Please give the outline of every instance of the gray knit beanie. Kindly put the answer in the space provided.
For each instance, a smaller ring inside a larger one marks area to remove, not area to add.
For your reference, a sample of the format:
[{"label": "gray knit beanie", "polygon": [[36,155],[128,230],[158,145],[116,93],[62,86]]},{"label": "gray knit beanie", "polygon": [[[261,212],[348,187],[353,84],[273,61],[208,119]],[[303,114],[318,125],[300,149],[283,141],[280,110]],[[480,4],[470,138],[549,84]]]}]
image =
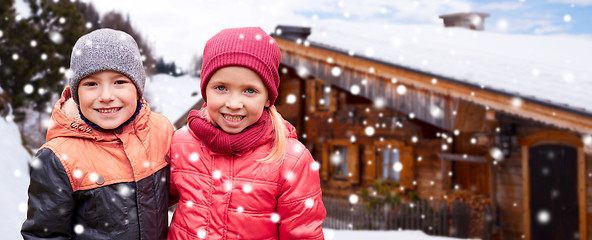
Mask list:
[{"label": "gray knit beanie", "polygon": [[78,86],[81,79],[98,72],[108,70],[119,72],[131,79],[134,83],[138,92],[138,98],[142,97],[144,90],[146,74],[142,62],[142,58],[136,42],[131,35],[121,31],[105,28],[94,31],[83,36],[78,39],[73,48],[70,65],[71,75],[68,81],[68,86],[70,86],[71,94],[75,102],[79,105],[78,92]]}]

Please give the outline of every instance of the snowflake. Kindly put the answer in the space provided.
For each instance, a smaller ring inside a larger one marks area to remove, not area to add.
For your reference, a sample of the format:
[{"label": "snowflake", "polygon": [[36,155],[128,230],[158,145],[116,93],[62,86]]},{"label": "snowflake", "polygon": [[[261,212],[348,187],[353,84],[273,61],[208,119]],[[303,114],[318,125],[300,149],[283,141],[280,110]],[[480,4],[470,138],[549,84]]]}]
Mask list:
[{"label": "snowflake", "polygon": [[280,215],[277,213],[273,213],[270,218],[272,222],[277,223],[280,221]]},{"label": "snowflake", "polygon": [[379,97],[374,100],[374,106],[377,108],[382,108],[384,107],[386,103],[384,99],[385,98]]},{"label": "snowflake", "polygon": [[404,95],[406,93],[407,89],[404,85],[399,85],[398,87],[397,85],[397,90],[396,90],[399,95]]},{"label": "snowflake", "polygon": [[571,15],[567,14],[565,14],[563,18],[563,19],[566,23],[571,22],[572,18]]},{"label": "snowflake", "polygon": [[290,104],[294,104],[295,103],[297,99],[295,95],[293,94],[289,94],[286,98],[286,103]]},{"label": "snowflake", "polygon": [[542,209],[544,210],[540,210],[537,215],[537,219],[539,223],[544,225],[545,224],[549,223],[551,219],[551,217],[550,213],[546,210]]},{"label": "snowflake", "polygon": [[314,205],[314,200],[310,198],[306,200],[305,203],[305,207],[310,208],[312,208]]},{"label": "snowflake", "polygon": [[369,126],[365,128],[365,134],[368,136],[373,136],[375,134],[375,130],[374,127],[370,126]]},{"label": "snowflake", "polygon": [[352,204],[357,204],[359,201],[359,197],[355,194],[351,194],[349,197],[349,202]]},{"label": "snowflake", "polygon": [[73,177],[77,179],[81,178],[83,174],[81,170],[77,169],[73,171]]},{"label": "snowflake", "polygon": [[353,84],[350,88],[350,92],[354,95],[355,95],[359,94],[361,90],[359,86],[355,84]]},{"label": "snowflake", "polygon": [[489,152],[492,157],[496,160],[500,161],[502,160],[504,155],[503,156],[503,152],[499,149],[500,148],[495,147],[491,148]]},{"label": "snowflake", "polygon": [[331,73],[334,77],[338,77],[340,76],[342,72],[340,68],[336,66],[337,67],[333,67],[331,71]]},{"label": "snowflake", "polygon": [[98,175],[98,174],[94,172],[89,175],[89,180],[93,182],[96,182],[97,181],[99,176]]},{"label": "snowflake", "polygon": [[248,193],[247,194],[252,192],[253,189],[251,185],[250,184],[247,184],[243,185],[242,189],[244,193]]},{"label": "snowflake", "polygon": [[206,231],[202,229],[201,229],[197,231],[197,234],[198,238],[203,239],[206,237]]},{"label": "snowflake", "polygon": [[132,192],[130,188],[126,185],[120,185],[118,188],[118,194],[124,197],[128,197],[130,196]]},{"label": "snowflake", "polygon": [[217,170],[215,170],[212,175],[214,179],[220,179],[222,175],[221,171]]},{"label": "snowflake", "polygon": [[193,162],[195,162],[199,160],[199,154],[197,153],[194,153],[190,154],[189,160]]},{"label": "snowflake", "polygon": [[224,191],[228,192],[232,190],[233,186],[232,182],[228,181],[227,181],[223,184],[224,190]]},{"label": "snowflake", "polygon": [[84,231],[84,227],[80,224],[76,224],[74,227],[74,232],[79,235],[83,233]]},{"label": "snowflake", "polygon": [[398,162],[397,162],[393,165],[393,169],[397,172],[398,172],[402,171],[403,167],[402,163]]},{"label": "snowflake", "polygon": [[41,168],[42,163],[40,159],[36,157],[35,157],[31,160],[30,165],[31,167],[35,169],[37,169]]},{"label": "snowflake", "polygon": [[310,166],[310,168],[314,171],[318,171],[320,169],[320,165],[317,161],[313,161]]}]

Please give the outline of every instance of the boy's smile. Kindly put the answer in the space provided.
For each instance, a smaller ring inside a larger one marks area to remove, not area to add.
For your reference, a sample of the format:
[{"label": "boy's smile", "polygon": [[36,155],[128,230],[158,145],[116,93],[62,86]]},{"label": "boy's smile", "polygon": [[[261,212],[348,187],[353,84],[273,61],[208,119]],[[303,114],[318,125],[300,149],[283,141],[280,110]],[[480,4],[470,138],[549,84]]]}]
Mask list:
[{"label": "boy's smile", "polygon": [[267,89],[258,74],[248,68],[236,66],[230,66],[218,69],[212,76],[206,87],[207,104],[206,109],[209,117],[212,122],[226,132],[232,134],[238,133],[258,121],[265,107],[269,107],[270,103],[268,99]]},{"label": "boy's smile", "polygon": [[134,84],[129,78],[122,74],[114,71],[102,71],[91,75],[81,80],[78,88],[78,92],[81,112],[87,119],[104,129],[114,129],[118,127],[132,116],[136,110],[138,97],[137,90]]}]

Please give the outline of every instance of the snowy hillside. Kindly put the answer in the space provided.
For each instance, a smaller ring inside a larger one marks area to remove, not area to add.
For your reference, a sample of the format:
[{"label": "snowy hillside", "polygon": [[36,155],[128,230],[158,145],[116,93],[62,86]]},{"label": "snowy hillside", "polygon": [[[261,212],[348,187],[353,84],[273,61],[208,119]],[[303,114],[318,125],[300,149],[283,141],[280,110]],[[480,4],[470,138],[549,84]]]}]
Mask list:
[{"label": "snowy hillside", "polygon": [[23,239],[20,235],[20,227],[26,217],[26,212],[27,190],[29,182],[28,177],[28,162],[31,157],[21,144],[21,136],[15,123],[4,118],[0,118],[0,132],[2,136],[0,140],[0,162],[4,165],[0,169],[0,191],[3,195],[0,199],[0,211],[3,215],[0,219],[0,235],[2,239]]},{"label": "snowy hillside", "polygon": [[194,105],[201,100],[200,87],[200,79],[191,77],[186,75],[178,77],[173,77],[166,74],[157,74],[152,77],[146,83],[145,89],[146,97],[153,111],[160,113],[167,117],[173,124]]}]

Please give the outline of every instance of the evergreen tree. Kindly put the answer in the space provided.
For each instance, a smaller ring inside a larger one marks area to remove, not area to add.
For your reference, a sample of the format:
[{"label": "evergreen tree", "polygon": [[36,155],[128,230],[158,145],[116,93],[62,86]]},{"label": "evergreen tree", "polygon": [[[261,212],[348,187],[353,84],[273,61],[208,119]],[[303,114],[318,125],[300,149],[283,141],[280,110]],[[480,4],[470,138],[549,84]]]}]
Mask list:
[{"label": "evergreen tree", "polygon": [[119,13],[113,12],[107,13],[102,20],[92,4],[86,4],[80,1],[62,0],[28,0],[31,15],[26,20],[18,16],[13,6],[14,0],[0,1],[0,86],[3,90],[5,97],[11,104],[14,111],[15,121],[20,122],[25,119],[25,110],[31,108],[40,112],[49,109],[53,106],[52,96],[60,94],[66,83],[66,76],[70,63],[70,57],[73,46],[79,37],[91,31],[101,27],[108,27],[124,31],[128,33],[135,38],[145,59],[144,64],[149,75],[154,73],[155,61],[151,50],[139,33],[132,28],[129,19],[124,19]]},{"label": "evergreen tree", "polygon": [[155,69],[156,73],[162,73],[170,75],[175,77],[184,75],[185,73],[179,69],[177,69],[177,65],[173,62],[169,63],[165,62],[163,58],[161,56],[156,62]]},{"label": "evergreen tree", "polygon": [[57,2],[48,0],[34,1],[29,1],[31,16],[27,19],[20,19],[15,13],[12,0],[2,3],[0,8],[3,20],[0,26],[4,35],[0,40],[0,64],[2,79],[1,86],[6,92],[13,107],[16,121],[24,120],[24,108],[31,107],[39,112],[45,110],[50,102],[52,94],[60,93],[64,86],[65,74],[69,64],[71,50],[76,40],[87,31],[81,14],[77,12],[74,3],[62,0]]}]

